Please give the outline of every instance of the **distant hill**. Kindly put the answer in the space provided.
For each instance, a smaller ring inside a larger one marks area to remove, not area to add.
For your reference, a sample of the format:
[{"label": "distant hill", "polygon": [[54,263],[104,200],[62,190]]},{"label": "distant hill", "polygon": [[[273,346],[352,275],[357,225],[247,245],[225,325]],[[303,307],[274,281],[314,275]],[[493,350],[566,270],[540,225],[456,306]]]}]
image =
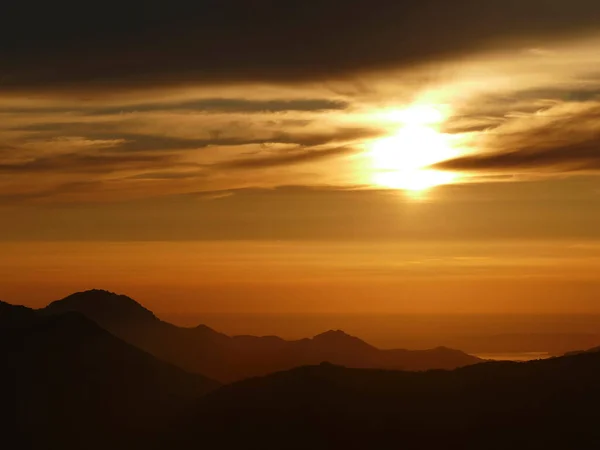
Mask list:
[{"label": "distant hill", "polygon": [[528,332],[471,335],[449,337],[449,344],[459,348],[465,348],[474,354],[511,353],[545,352],[555,356],[559,356],[571,351],[593,347],[600,342],[600,334],[587,332],[569,332],[559,331],[547,332],[532,331]]},{"label": "distant hill", "polygon": [[598,347],[595,347],[585,350],[574,351],[568,352],[561,356],[571,356],[586,353],[600,353],[600,346],[596,346]]},{"label": "distant hill", "polygon": [[[65,450],[181,450],[193,448],[284,450],[352,450],[376,448],[489,450],[524,449],[557,450],[596,448],[600,443],[596,412],[600,403],[600,352],[595,351],[523,363],[493,362],[476,364],[454,370],[406,371],[347,368],[328,363],[299,367],[222,386],[202,376],[190,374],[121,340],[81,313],[62,309],[60,303],[40,312],[0,302],[0,446],[13,450],[47,448]],[[203,326],[184,330],[158,320],[148,311],[138,315],[136,302],[111,297],[116,312],[123,300],[133,314],[119,325],[128,331],[134,322],[153,336],[156,329],[167,330],[163,336],[192,336],[217,356],[234,348],[246,350],[249,355],[266,354],[269,361],[275,349],[293,356],[294,363],[303,358],[329,359],[339,355],[358,364],[372,364],[371,355],[380,354],[395,360],[399,354],[406,359],[405,351],[381,351],[340,331],[330,331],[307,340],[289,341],[274,337],[225,336]],[[94,290],[91,306],[84,295],[69,299],[70,307],[84,301],[89,311],[96,310],[108,293]],[[443,353],[454,359],[456,351],[442,348],[429,351],[437,357]],[[233,355],[240,368],[246,363],[238,352]],[[99,306],[105,321],[110,315]]]},{"label": "distant hill", "polygon": [[1,317],[19,318],[19,324],[0,324],[0,379],[4,393],[0,412],[13,424],[1,434],[0,444],[8,434],[17,442],[6,448],[26,448],[97,449],[132,448],[126,444],[130,441],[140,442],[140,438],[182,411],[195,399],[217,387],[218,383],[202,376],[188,373],[124,342],[78,312],[40,318],[33,310],[1,304]]},{"label": "distant hill", "polygon": [[45,314],[54,314],[75,311],[82,313],[112,333],[166,361],[170,362],[192,372],[201,373],[224,382],[229,382],[304,365],[316,364],[325,361],[349,367],[364,368],[380,368],[410,370],[450,369],[480,362],[480,359],[460,351],[442,347],[424,351],[394,350],[380,350],[355,337],[350,336],[341,331],[330,331],[308,339],[289,341],[273,336],[264,337],[242,336],[230,337],[203,325],[193,328],[181,328],[160,320],[150,311],[128,297],[100,290],[94,290],[75,294],[52,303],[41,311]]},{"label": "distant hill", "polygon": [[382,448],[431,449],[567,449],[596,447],[600,442],[596,411],[600,402],[600,352],[524,363],[485,363],[451,371],[405,372],[345,368],[328,364],[299,368],[225,386],[202,399],[194,412],[173,431],[178,447],[187,448],[198,441],[209,447],[218,443],[219,448],[304,449],[318,450]]}]

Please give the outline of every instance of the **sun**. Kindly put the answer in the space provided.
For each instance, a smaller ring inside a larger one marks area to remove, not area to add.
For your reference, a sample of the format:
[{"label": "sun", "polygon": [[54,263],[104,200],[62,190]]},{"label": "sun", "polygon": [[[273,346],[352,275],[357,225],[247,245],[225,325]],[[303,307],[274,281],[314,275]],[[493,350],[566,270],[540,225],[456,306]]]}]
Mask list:
[{"label": "sun", "polygon": [[449,136],[439,131],[438,126],[446,117],[441,107],[426,105],[414,105],[405,109],[388,112],[384,114],[385,119],[401,124],[394,135],[371,142],[369,156],[372,163],[372,180],[376,185],[389,188],[413,191],[421,191],[437,186],[451,183],[456,180],[457,174],[449,172],[433,170],[428,167],[441,161],[455,157],[459,154],[453,147]]}]

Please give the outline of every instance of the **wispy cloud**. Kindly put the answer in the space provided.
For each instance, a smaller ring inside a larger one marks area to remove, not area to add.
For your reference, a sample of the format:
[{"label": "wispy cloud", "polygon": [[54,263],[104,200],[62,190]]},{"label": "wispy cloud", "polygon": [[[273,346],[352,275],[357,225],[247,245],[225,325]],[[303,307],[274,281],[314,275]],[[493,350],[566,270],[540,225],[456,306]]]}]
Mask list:
[{"label": "wispy cloud", "polygon": [[217,164],[216,167],[226,169],[240,169],[244,170],[288,166],[318,161],[341,156],[353,154],[359,151],[355,148],[349,147],[337,147],[323,150],[304,150],[289,152],[280,152],[269,156],[250,158],[243,158]]},{"label": "wispy cloud", "polygon": [[0,108],[0,114],[64,114],[68,113],[86,116],[117,115],[156,112],[181,111],[204,113],[239,113],[244,114],[267,113],[302,112],[320,112],[345,110],[351,105],[347,102],[334,99],[282,99],[256,100],[240,98],[202,98],[193,100],[138,103],[132,104],[128,103],[104,107],[96,107],[83,105],[61,106],[20,106]]},{"label": "wispy cloud", "polygon": [[[600,62],[596,25],[600,15],[600,3],[592,0],[541,0],[474,3],[470,0],[409,2],[361,0],[342,5],[332,0],[302,2],[292,6],[270,1],[195,2],[182,7],[143,5],[143,14],[111,1],[81,28],[77,8],[43,7],[35,17],[19,4],[0,35],[0,83],[0,189],[11,198],[69,198],[77,189],[77,198],[106,199],[183,194],[201,191],[229,192],[236,189],[273,188],[292,183],[307,187],[331,184],[336,189],[371,183],[373,170],[368,151],[370,141],[395,132],[401,124],[381,120],[382,109],[401,109],[416,100],[449,106],[450,116],[440,131],[458,135],[462,156],[437,165],[441,169],[471,173],[470,181],[485,183],[521,179],[526,175],[576,174],[599,170],[600,78],[592,66]],[[421,151],[418,143],[399,151]],[[14,26],[26,18],[28,26]],[[83,50],[94,58],[81,58]],[[156,19],[162,27],[149,26]]]},{"label": "wispy cloud", "polygon": [[595,171],[600,170],[600,107],[596,102],[589,106],[567,109],[562,105],[532,116],[525,116],[515,120],[510,120],[483,136],[481,142],[483,149],[476,153],[449,160],[435,166],[441,169],[463,171],[552,172],[558,173],[584,171]]},{"label": "wispy cloud", "polygon": [[164,154],[147,155],[135,154],[98,154],[68,153],[37,158],[20,162],[0,164],[0,173],[30,173],[51,172],[55,173],[66,172],[89,173],[105,173],[117,170],[123,171],[131,168],[140,169],[153,167],[157,167],[174,162],[174,155]]}]

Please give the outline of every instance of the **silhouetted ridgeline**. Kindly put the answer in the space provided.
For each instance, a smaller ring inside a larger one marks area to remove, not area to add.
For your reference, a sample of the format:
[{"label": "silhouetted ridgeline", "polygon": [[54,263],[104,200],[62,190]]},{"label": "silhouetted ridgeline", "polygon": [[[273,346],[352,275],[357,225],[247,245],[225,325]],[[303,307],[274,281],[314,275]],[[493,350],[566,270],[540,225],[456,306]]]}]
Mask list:
[{"label": "silhouetted ridgeline", "polygon": [[13,327],[17,327],[29,324],[37,318],[36,312],[29,308],[22,306],[12,305],[2,301],[0,301],[0,327],[6,328]]},{"label": "silhouetted ridgeline", "polygon": [[355,368],[378,368],[411,370],[450,369],[480,362],[480,359],[460,351],[442,347],[424,351],[394,350],[380,350],[355,337],[350,336],[340,331],[330,331],[309,339],[289,341],[273,336],[265,337],[243,336],[230,337],[203,325],[193,328],[181,328],[160,320],[151,312],[130,298],[99,290],[95,290],[75,294],[52,303],[40,311],[46,314],[53,314],[75,311],[82,313],[112,333],[128,342],[188,371],[203,374],[223,382],[230,382],[253,376],[262,375],[303,365],[318,364],[324,361]]},{"label": "silhouetted ridgeline", "polygon": [[173,432],[181,449],[198,442],[230,449],[246,448],[279,449],[345,449],[387,448],[424,449],[572,449],[597,448],[600,444],[600,428],[596,422],[600,399],[600,352],[524,363],[485,363],[452,371],[402,372],[344,368],[327,364],[299,368],[226,386],[205,397],[186,421]]},{"label": "silhouetted ridgeline", "polygon": [[[164,329],[164,336],[192,336],[202,344],[193,355],[208,351],[211,362],[224,355],[220,342],[241,342],[248,348],[301,348],[320,357],[359,355],[360,359],[379,351],[362,341],[338,331],[325,333],[309,340],[287,342],[278,338],[228,337],[204,327],[181,329],[160,321],[130,299],[99,291],[75,295],[40,311],[0,303],[0,384],[2,388],[0,407],[0,447],[9,449],[112,450],[186,450],[191,448],[284,450],[331,450],[400,448],[405,449],[503,449],[569,449],[599,448],[600,440],[597,413],[600,402],[600,352],[594,351],[527,363],[481,363],[453,370],[434,370],[422,372],[346,368],[328,363],[301,367],[223,386],[203,376],[186,372],[119,339],[79,312],[71,311],[76,306],[107,321],[117,318],[117,309],[126,304],[121,320],[113,322],[115,329],[123,331],[137,323],[136,333],[154,336],[155,329]],[[102,308],[102,297],[117,307],[112,312]],[[441,351],[453,356],[454,350],[432,350],[435,356]]]},{"label": "silhouetted ridgeline", "polygon": [[136,442],[188,407],[193,400],[217,387],[218,383],[202,376],[188,373],[122,341],[79,313],[70,313],[49,317],[40,317],[32,310],[0,303],[0,368],[3,391],[1,411],[12,425],[7,426],[0,435],[0,441],[10,444],[1,448],[117,448],[131,448],[127,443]]},{"label": "silhouetted ridgeline", "polygon": [[584,353],[600,353],[600,346],[596,347],[594,347],[587,350],[573,351],[565,353],[564,356],[571,356]]}]

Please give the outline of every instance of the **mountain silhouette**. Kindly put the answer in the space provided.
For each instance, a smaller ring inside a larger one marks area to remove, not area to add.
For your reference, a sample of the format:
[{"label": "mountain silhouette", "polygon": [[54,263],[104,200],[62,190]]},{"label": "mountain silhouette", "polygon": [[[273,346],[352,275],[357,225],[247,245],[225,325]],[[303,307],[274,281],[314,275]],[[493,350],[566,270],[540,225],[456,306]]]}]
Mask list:
[{"label": "mountain silhouette", "polygon": [[188,371],[202,374],[223,382],[229,382],[304,365],[316,364],[327,361],[349,367],[366,368],[381,368],[411,370],[450,369],[480,362],[478,358],[459,351],[443,348],[419,351],[399,350],[381,350],[341,331],[329,331],[309,339],[289,341],[273,336],[262,337],[246,336],[228,336],[203,325],[193,328],[182,328],[163,321],[131,298],[101,290],[93,290],[74,294],[49,305],[40,312],[47,314],[57,314],[72,311],[80,312],[96,322],[102,327],[126,341]]},{"label": "mountain silhouette", "polygon": [[68,311],[77,311],[93,319],[99,323],[109,321],[115,324],[122,322],[128,326],[132,324],[140,323],[140,324],[160,321],[153,313],[145,308],[134,300],[124,295],[119,295],[103,290],[94,289],[88,291],[75,293],[61,300],[53,302],[43,309],[49,313],[60,313]]},{"label": "mountain silhouette", "polygon": [[24,306],[13,305],[2,301],[0,301],[0,327],[18,327],[33,322],[37,317],[36,312],[33,310]]},{"label": "mountain silhouette", "polygon": [[186,408],[190,402],[218,386],[217,382],[202,376],[188,373],[173,365],[164,362],[114,336],[80,313],[69,313],[43,318],[34,311],[2,304],[0,308],[3,316],[10,314],[20,322],[0,325],[0,368],[3,390],[11,394],[9,399],[3,398],[3,415],[8,415],[13,423],[10,432],[25,448],[129,448],[127,442],[138,442],[142,436]]},{"label": "mountain silhouette", "polygon": [[[442,347],[428,351],[380,350],[339,330],[296,341],[287,341],[277,337],[227,336],[203,326],[188,329],[166,324],[133,300],[102,291],[92,291],[90,303],[86,293],[77,294],[39,311],[0,302],[0,445],[9,449],[114,450],[180,450],[194,448],[285,450],[347,450],[373,448],[507,450],[596,448],[600,443],[596,412],[600,403],[600,352],[592,351],[530,362],[486,362],[449,370],[407,371],[344,367],[327,362],[298,367],[224,385],[162,361],[119,338],[77,310],[83,302],[88,313],[96,311],[105,322],[115,320],[123,330],[141,330],[157,339],[155,333],[174,342],[200,343],[193,355],[208,351],[213,358],[230,357],[221,368],[265,370],[305,360],[339,358],[357,365],[395,364],[401,354],[404,363],[417,355],[421,365],[425,356],[454,358],[464,353]],[[110,308],[101,306],[108,295]],[[121,307],[130,312],[120,314]]]},{"label": "mountain silhouette", "polygon": [[345,350],[351,352],[370,352],[375,348],[358,338],[350,335],[341,330],[330,330],[313,337],[312,342],[324,348],[330,348],[340,350]]},{"label": "mountain silhouette", "polygon": [[585,350],[572,351],[564,353],[563,356],[571,356],[586,353],[600,353],[600,346],[598,346]]},{"label": "mountain silhouette", "polygon": [[227,449],[246,448],[259,449],[343,449],[388,448],[427,449],[560,449],[596,447],[600,441],[596,412],[600,403],[600,353],[591,353],[525,363],[497,362],[484,363],[450,371],[407,372],[348,368],[327,364],[303,367],[227,385],[201,399],[193,412],[172,431],[178,447],[186,448],[196,442]]}]

